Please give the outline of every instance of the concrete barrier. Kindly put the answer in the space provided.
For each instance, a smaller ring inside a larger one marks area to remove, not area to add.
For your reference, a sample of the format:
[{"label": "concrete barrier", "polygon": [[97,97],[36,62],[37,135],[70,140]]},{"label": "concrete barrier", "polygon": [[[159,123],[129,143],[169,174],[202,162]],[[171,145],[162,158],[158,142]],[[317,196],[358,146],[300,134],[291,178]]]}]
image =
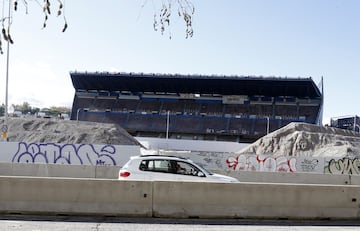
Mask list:
[{"label": "concrete barrier", "polygon": [[118,179],[118,176],[120,168],[119,166],[96,166],[95,169],[95,178],[110,179]]},{"label": "concrete barrier", "polygon": [[148,217],[152,216],[152,183],[139,181],[135,182],[121,182],[117,180],[78,179],[60,178],[11,177],[0,177],[0,213],[44,214],[75,214],[96,215],[107,216],[105,215],[126,216],[137,216]]},{"label": "concrete barrier", "polygon": [[41,178],[37,177],[8,177],[0,176],[0,213],[11,214],[30,214],[75,215],[155,217],[166,218],[229,218],[304,219],[360,219],[360,186],[340,185],[325,185],[253,183],[206,183],[184,182],[157,182],[123,181],[100,179]]},{"label": "concrete barrier", "polygon": [[189,218],[253,218],[260,219],[264,218],[269,219],[359,219],[360,209],[360,186],[313,185],[302,185],[258,183],[247,183],[231,184],[213,183],[203,184],[186,182],[181,183],[154,182],[153,187],[153,216],[158,217]]},{"label": "concrete barrier", "polygon": [[79,178],[90,178],[113,179],[117,179],[120,166],[102,166],[80,165],[72,165],[50,164],[38,164],[16,163],[4,163],[0,162],[0,176],[24,176],[47,177],[56,177]]},{"label": "concrete barrier", "polygon": [[62,177],[85,178],[95,178],[95,166],[76,165],[68,165],[46,164],[37,164],[15,163],[0,163],[0,175],[7,176],[24,176],[47,177]]},{"label": "concrete barrier", "polygon": [[349,175],[350,183],[352,185],[360,185],[360,176],[358,175]]},{"label": "concrete barrier", "polygon": [[[0,163],[0,176],[26,176],[49,177],[85,178],[110,179],[117,179],[120,167],[116,166],[100,166],[78,165],[43,164],[8,163]],[[232,171],[215,171],[218,173],[232,176],[238,179],[242,182],[253,182],[276,183],[312,184],[324,184],[347,185],[360,185],[360,175],[337,175],[329,174],[307,173],[291,173],[269,172]]]},{"label": "concrete barrier", "polygon": [[340,174],[336,175],[332,174],[310,173],[292,173],[270,172],[243,171],[214,171],[218,173],[234,177],[238,179],[242,182],[256,182],[283,183],[306,184],[324,184],[347,185],[360,185],[360,175],[344,175]]}]

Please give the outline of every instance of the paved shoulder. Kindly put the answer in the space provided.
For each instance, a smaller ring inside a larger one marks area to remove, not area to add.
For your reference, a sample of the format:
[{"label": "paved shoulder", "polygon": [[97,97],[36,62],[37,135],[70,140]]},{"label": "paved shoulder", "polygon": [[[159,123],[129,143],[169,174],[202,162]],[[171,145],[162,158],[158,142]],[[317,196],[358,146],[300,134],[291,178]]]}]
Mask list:
[{"label": "paved shoulder", "polygon": [[319,231],[340,230],[351,231],[360,230],[360,221],[283,221],[279,220],[275,221],[230,219],[226,220],[189,219],[180,219],[128,218],[98,217],[78,217],[56,216],[0,216],[0,230],[49,230],[53,231],[68,230],[95,230],[99,231],[112,230],[122,230],[143,231],[152,230],[156,231],[179,230],[184,231],[196,230],[213,231],[217,230],[228,231],[239,230],[248,231],[263,230],[268,231],[272,230],[281,231]]}]

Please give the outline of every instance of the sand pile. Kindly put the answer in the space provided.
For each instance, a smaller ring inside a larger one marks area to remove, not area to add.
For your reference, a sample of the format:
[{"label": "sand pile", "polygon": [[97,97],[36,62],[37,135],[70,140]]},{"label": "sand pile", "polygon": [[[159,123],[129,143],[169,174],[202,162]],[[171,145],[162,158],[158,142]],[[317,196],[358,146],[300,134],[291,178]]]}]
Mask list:
[{"label": "sand pile", "polygon": [[[24,118],[23,118],[9,118],[8,125],[8,137],[9,141],[16,142],[24,141],[25,142],[38,142],[43,143],[50,142],[54,143],[83,144],[102,144],[125,145],[140,145],[137,140],[136,140],[122,128],[118,125],[79,121],[75,121],[55,119]],[[0,124],[4,124],[4,118],[0,118]]]},{"label": "sand pile", "polygon": [[291,123],[286,126],[267,135],[261,138],[246,148],[240,151],[240,154],[273,154],[276,156],[308,156],[331,157],[360,157],[360,134],[347,130],[328,127],[324,127],[311,124],[301,123]]}]

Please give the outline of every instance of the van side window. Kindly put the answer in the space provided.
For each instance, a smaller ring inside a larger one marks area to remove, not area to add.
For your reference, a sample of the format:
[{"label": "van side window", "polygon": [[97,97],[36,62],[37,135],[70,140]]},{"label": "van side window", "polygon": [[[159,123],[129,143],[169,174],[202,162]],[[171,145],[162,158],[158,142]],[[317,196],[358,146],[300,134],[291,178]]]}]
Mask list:
[{"label": "van side window", "polygon": [[147,161],[147,165],[145,164],[147,167],[146,166],[147,171],[159,172],[170,173],[171,168],[170,161],[168,160],[162,160],[156,159],[158,160],[149,160]]},{"label": "van side window", "polygon": [[[199,172],[201,172],[198,168],[188,163],[180,161],[177,161],[176,165],[177,167],[177,172],[175,173],[179,174],[188,175],[199,176]],[[201,174],[202,177],[205,174]]]}]

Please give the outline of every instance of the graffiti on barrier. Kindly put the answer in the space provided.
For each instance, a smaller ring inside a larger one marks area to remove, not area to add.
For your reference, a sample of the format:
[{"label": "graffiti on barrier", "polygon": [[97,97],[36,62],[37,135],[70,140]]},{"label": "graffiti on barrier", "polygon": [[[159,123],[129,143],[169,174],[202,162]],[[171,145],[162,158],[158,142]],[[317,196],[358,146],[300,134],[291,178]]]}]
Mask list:
[{"label": "graffiti on barrier", "polygon": [[299,171],[302,172],[316,172],[316,169],[319,164],[320,161],[317,159],[310,158],[306,158],[299,161],[298,159],[299,165],[298,167],[300,168]]},{"label": "graffiti on barrier", "polygon": [[81,144],[77,145],[73,144],[66,144],[44,143],[31,143],[19,142],[18,147],[16,152],[12,158],[12,162],[23,163],[39,163],[62,164],[85,165],[116,165],[116,162],[114,156],[116,152],[115,146],[111,145],[101,145],[96,147],[91,144]]},{"label": "graffiti on barrier", "polygon": [[325,173],[338,174],[352,174],[350,175],[360,174],[360,160],[357,158],[353,158],[353,159],[345,157],[341,159],[332,159],[329,161],[327,166],[325,166],[324,170]]},{"label": "graffiti on barrier", "polygon": [[272,157],[263,155],[251,156],[239,155],[235,157],[230,157],[225,160],[227,164],[230,169],[242,171],[257,171],[278,172],[296,172],[296,158],[287,158],[283,156],[277,157]]}]

